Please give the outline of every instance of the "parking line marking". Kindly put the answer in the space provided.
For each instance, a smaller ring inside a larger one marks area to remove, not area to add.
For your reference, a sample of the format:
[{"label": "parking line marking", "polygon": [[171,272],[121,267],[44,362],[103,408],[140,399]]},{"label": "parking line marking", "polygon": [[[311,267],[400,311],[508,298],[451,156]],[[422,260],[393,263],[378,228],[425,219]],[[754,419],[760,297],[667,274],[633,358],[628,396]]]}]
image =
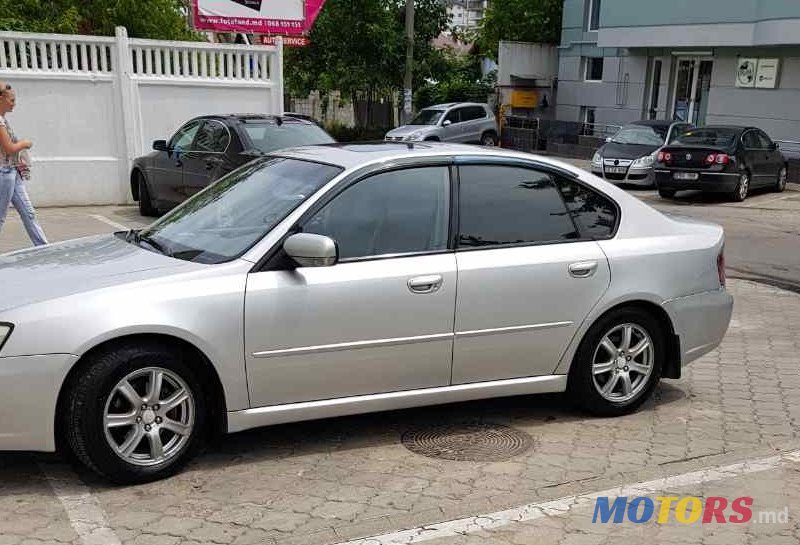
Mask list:
[{"label": "parking line marking", "polygon": [[796,197],[798,196],[791,193],[790,194],[777,197],[771,199],[754,202],[748,204],[740,205],[737,207],[752,208],[759,207],[765,204]]},{"label": "parking line marking", "polygon": [[660,491],[704,483],[719,481],[776,469],[786,462],[800,462],[800,449],[782,454],[719,467],[714,467],[673,476],[625,485],[596,492],[570,496],[539,503],[533,503],[496,512],[439,523],[422,526],[411,529],[343,542],[336,545],[403,545],[473,533],[552,516],[564,515],[576,507],[589,505],[600,496],[646,496]]},{"label": "parking line marking", "polygon": [[114,221],[104,216],[97,214],[90,214],[89,217],[90,217],[111,226],[122,230],[126,230],[126,231],[130,229],[130,227]]},{"label": "parking line marking", "polygon": [[40,463],[39,465],[48,482],[67,513],[71,525],[79,537],[82,545],[121,545],[120,539],[110,527],[105,513],[96,498],[68,466],[61,464],[48,464]]}]

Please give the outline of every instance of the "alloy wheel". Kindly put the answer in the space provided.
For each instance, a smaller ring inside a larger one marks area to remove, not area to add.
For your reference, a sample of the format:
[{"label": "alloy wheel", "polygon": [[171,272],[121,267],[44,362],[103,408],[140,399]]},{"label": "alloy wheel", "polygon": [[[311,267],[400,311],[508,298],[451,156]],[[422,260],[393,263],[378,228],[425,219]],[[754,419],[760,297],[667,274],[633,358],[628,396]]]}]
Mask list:
[{"label": "alloy wheel", "polygon": [[178,455],[187,445],[192,435],[195,419],[195,400],[186,382],[173,371],[157,367],[149,367],[133,371],[118,382],[106,400],[103,416],[103,424],[106,440],[113,451],[126,462],[139,466],[151,466],[160,464]]},{"label": "alloy wheel", "polygon": [[594,352],[592,363],[592,377],[595,388],[604,399],[618,403],[629,401],[638,395],[647,385],[653,371],[654,357],[653,341],[645,329],[633,323],[624,323],[614,327],[604,334]]},{"label": "alloy wheel", "polygon": [[788,175],[787,170],[784,166],[779,173],[778,178],[778,191],[783,191],[786,187]]},{"label": "alloy wheel", "polygon": [[749,190],[749,174],[743,173],[740,178],[738,189],[738,195],[740,200],[745,200],[748,194]]}]

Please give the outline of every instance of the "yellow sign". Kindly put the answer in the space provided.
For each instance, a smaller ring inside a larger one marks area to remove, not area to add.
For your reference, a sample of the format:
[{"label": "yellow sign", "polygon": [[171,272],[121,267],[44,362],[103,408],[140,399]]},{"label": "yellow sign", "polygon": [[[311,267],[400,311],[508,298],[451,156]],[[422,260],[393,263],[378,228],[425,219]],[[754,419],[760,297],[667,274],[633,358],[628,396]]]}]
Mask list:
[{"label": "yellow sign", "polygon": [[538,106],[539,99],[537,91],[533,90],[512,90],[511,105],[516,108],[534,108]]}]

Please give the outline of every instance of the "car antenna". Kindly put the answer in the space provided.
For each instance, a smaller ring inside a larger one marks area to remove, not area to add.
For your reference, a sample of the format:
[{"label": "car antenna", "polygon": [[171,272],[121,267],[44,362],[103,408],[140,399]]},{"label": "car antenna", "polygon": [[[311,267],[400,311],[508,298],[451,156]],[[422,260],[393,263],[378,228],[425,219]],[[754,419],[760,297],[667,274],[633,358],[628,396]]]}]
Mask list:
[{"label": "car antenna", "polygon": [[281,126],[283,122],[281,116],[277,115],[275,117],[276,124],[279,126]]}]

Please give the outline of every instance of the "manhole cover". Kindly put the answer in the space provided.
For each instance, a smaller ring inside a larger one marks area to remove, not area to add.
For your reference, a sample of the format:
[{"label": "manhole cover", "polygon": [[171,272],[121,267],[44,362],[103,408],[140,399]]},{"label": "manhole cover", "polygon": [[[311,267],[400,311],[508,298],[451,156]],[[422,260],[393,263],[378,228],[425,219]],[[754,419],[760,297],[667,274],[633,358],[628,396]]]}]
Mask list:
[{"label": "manhole cover", "polygon": [[414,453],[433,458],[457,461],[505,461],[526,452],[533,446],[533,439],[527,434],[519,430],[503,425],[483,423],[433,425],[410,430],[403,434],[402,442],[405,447]]}]

